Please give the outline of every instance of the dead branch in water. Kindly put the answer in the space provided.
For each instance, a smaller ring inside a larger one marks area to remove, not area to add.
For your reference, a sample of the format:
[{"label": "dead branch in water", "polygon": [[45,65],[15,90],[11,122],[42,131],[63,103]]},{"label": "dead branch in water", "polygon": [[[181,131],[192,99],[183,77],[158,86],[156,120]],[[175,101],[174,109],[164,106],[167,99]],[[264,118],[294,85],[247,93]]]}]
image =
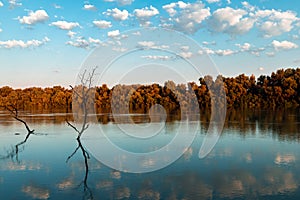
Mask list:
[{"label": "dead branch in water", "polygon": [[85,175],[83,180],[79,186],[83,184],[84,194],[84,198],[93,199],[93,195],[91,190],[88,186],[88,182],[89,166],[88,159],[90,159],[90,155],[82,144],[81,141],[81,137],[84,132],[89,128],[88,119],[88,112],[90,104],[89,100],[90,100],[91,96],[90,95],[92,92],[92,86],[93,78],[95,74],[97,67],[94,67],[91,72],[87,74],[87,70],[86,70],[79,76],[80,80],[80,86],[74,88],[74,87],[70,85],[71,88],[73,92],[73,98],[79,100],[79,107],[83,113],[83,118],[81,126],[78,128],[73,124],[66,119],[66,122],[68,126],[69,126],[78,134],[76,139],[78,144],[74,151],[69,156],[66,161],[67,162],[79,151],[77,150],[81,150],[84,159],[85,171]]},{"label": "dead branch in water", "polygon": [[30,135],[34,134],[35,129],[31,130],[30,128],[27,123],[27,122],[20,118],[18,114],[18,110],[16,106],[10,105],[8,106],[4,106],[5,109],[10,112],[11,116],[18,121],[24,124],[25,127],[27,131],[27,134],[24,140],[15,145],[13,149],[9,152],[8,152],[6,156],[2,156],[1,159],[6,159],[11,158],[12,160],[15,156],[16,157],[16,161],[19,162],[18,157],[19,150],[21,145],[24,145],[27,141],[29,139]]},{"label": "dead branch in water", "polygon": [[24,124],[25,127],[28,133],[33,133],[34,131],[35,130],[31,130],[26,122],[27,121],[22,120],[19,116],[18,114],[18,110],[16,106],[12,105],[8,105],[10,106],[4,106],[5,109],[10,112],[11,116],[18,121]]}]

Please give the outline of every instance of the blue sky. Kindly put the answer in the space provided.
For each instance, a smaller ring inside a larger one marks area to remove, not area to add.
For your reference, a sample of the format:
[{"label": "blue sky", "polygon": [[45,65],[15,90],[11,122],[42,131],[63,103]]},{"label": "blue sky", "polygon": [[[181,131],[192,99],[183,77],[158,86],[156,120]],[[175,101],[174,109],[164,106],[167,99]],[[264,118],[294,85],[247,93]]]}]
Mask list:
[{"label": "blue sky", "polygon": [[[0,57],[1,63],[0,86],[8,85],[14,87],[45,86],[61,85],[66,86],[73,84],[81,66],[84,61],[97,45],[101,45],[104,41],[122,36],[124,32],[143,27],[159,27],[171,29],[181,32],[195,40],[203,48],[197,53],[208,54],[216,65],[222,75],[229,76],[235,76],[242,73],[249,75],[269,74],[279,68],[295,67],[300,65],[300,52],[299,48],[300,42],[300,1],[292,0],[255,0],[251,1],[217,0],[190,1],[118,0],[70,1],[64,0],[50,1],[42,0],[38,1],[26,0],[0,0]],[[150,60],[162,59],[162,56],[142,55]],[[195,55],[186,50],[184,56],[190,57]]]}]

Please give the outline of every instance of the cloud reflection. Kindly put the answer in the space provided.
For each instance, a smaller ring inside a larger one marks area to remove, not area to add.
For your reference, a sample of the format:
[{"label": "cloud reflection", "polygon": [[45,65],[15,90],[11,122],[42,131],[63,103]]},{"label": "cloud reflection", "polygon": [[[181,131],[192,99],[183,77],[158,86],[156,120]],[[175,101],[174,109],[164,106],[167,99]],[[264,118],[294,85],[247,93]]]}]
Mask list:
[{"label": "cloud reflection", "polygon": [[290,172],[286,172],[274,170],[270,170],[264,177],[264,181],[267,182],[259,188],[259,192],[264,195],[269,195],[280,194],[288,192],[292,192],[297,190],[299,184],[294,177],[294,175]]},{"label": "cloud reflection", "polygon": [[57,188],[61,189],[59,190],[64,190],[72,188],[75,186],[75,182],[74,182],[73,178],[68,178],[64,180],[57,184]]},{"label": "cloud reflection", "polygon": [[252,163],[252,154],[251,153],[247,153],[245,156],[245,161],[248,163]]},{"label": "cloud reflection", "polygon": [[148,199],[155,200],[159,200],[160,198],[160,193],[151,189],[144,189],[140,191],[138,195],[138,199],[146,200]]},{"label": "cloud reflection", "polygon": [[116,179],[120,179],[121,177],[121,173],[118,171],[112,171],[110,175],[111,175],[111,178]]},{"label": "cloud reflection", "polygon": [[274,164],[283,165],[288,165],[295,162],[296,161],[296,157],[292,154],[284,154],[286,155],[277,154],[277,155],[274,161],[276,163]]},{"label": "cloud reflection", "polygon": [[246,196],[252,197],[256,197],[270,195],[277,195],[285,193],[290,192],[296,191],[298,187],[298,184],[293,174],[282,169],[272,168],[261,171],[263,175],[255,176],[247,172],[233,172],[234,174],[222,175],[218,181],[219,183],[213,188],[216,188],[216,192],[220,194],[220,197],[224,198],[234,198]]},{"label": "cloud reflection", "polygon": [[32,171],[41,170],[43,168],[42,164],[39,163],[25,162],[18,163],[10,161],[5,164],[0,166],[0,170],[9,171]]},{"label": "cloud reflection", "polygon": [[107,180],[103,181],[102,181],[96,184],[96,188],[99,189],[108,189],[106,190],[111,189],[112,189],[113,185],[113,181]]},{"label": "cloud reflection", "polygon": [[131,194],[131,192],[129,188],[127,187],[120,187],[122,188],[117,188],[115,192],[115,199],[119,199],[130,198]]},{"label": "cloud reflection", "polygon": [[22,188],[22,192],[34,199],[49,199],[50,197],[50,191],[47,189],[32,185],[28,185],[30,186],[25,186]]}]

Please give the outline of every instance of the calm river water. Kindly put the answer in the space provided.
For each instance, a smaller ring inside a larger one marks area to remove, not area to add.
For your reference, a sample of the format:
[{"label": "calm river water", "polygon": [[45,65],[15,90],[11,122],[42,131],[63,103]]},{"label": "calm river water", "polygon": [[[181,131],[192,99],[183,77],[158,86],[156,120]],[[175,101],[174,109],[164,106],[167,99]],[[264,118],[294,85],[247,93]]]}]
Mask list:
[{"label": "calm river water", "polygon": [[[67,159],[77,147],[76,134],[73,129],[66,125],[65,118],[69,116],[63,113],[47,114],[43,113],[37,114],[24,113],[20,116],[27,121],[31,128],[35,129],[35,134],[31,135],[25,143],[18,146],[18,154],[14,146],[25,140],[26,130],[23,125],[4,112],[0,113],[0,199],[6,200],[15,199],[62,199],[175,199],[182,200],[223,199],[300,199],[300,115],[298,111],[258,112],[249,112],[229,111],[222,135],[216,146],[208,156],[199,160],[198,153],[209,123],[209,117],[202,116],[195,140],[192,144],[176,162],[160,170],[147,173],[128,173],[109,168],[94,158],[92,153],[88,161],[89,173],[85,177],[86,167],[83,155],[80,150],[66,163]],[[156,135],[150,142],[143,140],[140,145],[131,141],[119,131],[117,125],[109,120],[109,116],[101,116],[102,123],[97,125],[106,131],[120,147],[125,148],[129,151],[145,152],[155,148],[163,147],[164,143],[172,140],[178,127],[182,122],[174,120],[166,123],[161,133]],[[185,120],[191,127],[197,124],[192,120]],[[151,162],[143,164],[151,165]]]}]

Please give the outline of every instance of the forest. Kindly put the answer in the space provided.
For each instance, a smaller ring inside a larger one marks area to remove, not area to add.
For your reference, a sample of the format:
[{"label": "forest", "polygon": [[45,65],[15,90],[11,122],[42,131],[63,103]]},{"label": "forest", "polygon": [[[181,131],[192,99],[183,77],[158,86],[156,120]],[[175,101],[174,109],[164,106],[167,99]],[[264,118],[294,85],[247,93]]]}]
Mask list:
[{"label": "forest", "polygon": [[[110,113],[114,109],[126,109],[135,113],[147,113],[153,104],[160,104],[166,109],[168,113],[180,110],[191,109],[195,106],[199,106],[200,111],[211,107],[211,99],[212,97],[217,99],[218,95],[210,92],[209,88],[213,88],[219,84],[223,84],[226,96],[227,108],[248,109],[265,109],[288,108],[295,108],[300,106],[300,68],[279,69],[270,75],[262,75],[257,78],[253,75],[247,76],[244,74],[234,77],[224,77],[220,75],[214,80],[211,76],[206,76],[199,78],[198,82],[191,82],[187,84],[176,84],[172,81],[166,81],[163,86],[158,84],[144,85],[117,85],[111,88],[104,84],[93,89],[94,98],[92,98],[97,113]],[[9,105],[20,110],[33,112],[42,110],[53,111],[58,110],[68,112],[72,112],[72,96],[74,99],[72,88],[66,88],[59,86],[48,88],[33,87],[24,89],[14,89],[8,86],[0,87],[0,106],[2,110]],[[226,106],[223,102],[219,102],[218,106]],[[193,101],[195,96],[197,102]]]}]

